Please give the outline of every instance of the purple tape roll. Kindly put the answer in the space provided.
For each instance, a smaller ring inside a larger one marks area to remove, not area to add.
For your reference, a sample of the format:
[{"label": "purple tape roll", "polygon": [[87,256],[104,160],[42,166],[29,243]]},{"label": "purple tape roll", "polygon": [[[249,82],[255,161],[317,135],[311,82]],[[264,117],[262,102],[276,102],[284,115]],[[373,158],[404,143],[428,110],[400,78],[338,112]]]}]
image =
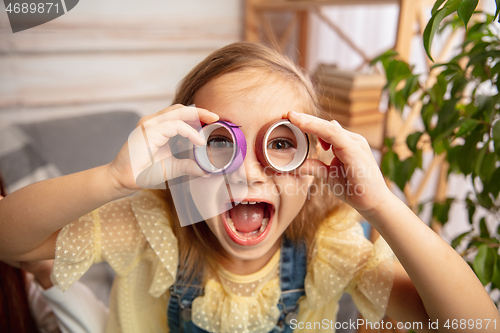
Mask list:
[{"label": "purple tape roll", "polygon": [[212,164],[207,152],[207,146],[196,146],[193,148],[194,152],[194,157],[197,164],[205,171],[212,174],[230,173],[235,171],[242,165],[246,155],[247,149],[247,145],[245,137],[239,126],[236,125],[230,122],[220,120],[215,123],[204,125],[200,131],[201,136],[208,140],[211,133],[217,129],[222,127],[226,129],[232,137],[233,143],[233,152],[229,162],[225,166],[218,168]]}]

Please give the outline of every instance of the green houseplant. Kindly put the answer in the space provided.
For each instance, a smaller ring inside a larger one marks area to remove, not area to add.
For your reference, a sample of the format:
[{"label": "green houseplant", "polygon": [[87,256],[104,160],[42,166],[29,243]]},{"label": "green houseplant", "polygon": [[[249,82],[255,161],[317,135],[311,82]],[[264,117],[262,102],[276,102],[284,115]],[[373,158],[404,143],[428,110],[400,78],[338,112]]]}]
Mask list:
[{"label": "green houseplant", "polygon": [[[411,154],[405,158],[400,158],[394,148],[394,138],[386,138],[381,166],[383,173],[402,190],[414,174],[415,169],[422,168],[422,141],[426,141],[436,155],[444,154],[449,165],[448,174],[463,174],[471,184],[472,191],[468,193],[465,202],[471,229],[455,238],[451,243],[469,263],[483,284],[491,286],[491,290],[500,289],[500,257],[498,253],[500,242],[500,226],[493,230],[488,229],[486,219],[500,221],[500,52],[499,26],[493,23],[500,9],[500,1],[496,0],[497,9],[494,15],[475,12],[478,0],[438,0],[432,10],[432,16],[423,34],[424,47],[431,61],[430,49],[435,35],[446,29],[465,29],[465,38],[452,59],[445,63],[434,63],[427,73],[416,74],[411,66],[399,59],[397,53],[391,50],[376,58],[371,64],[380,62],[385,68],[390,105],[403,114],[403,110],[417,100],[422,104],[420,115],[424,129],[406,136],[406,144]],[[431,200],[433,218],[441,224],[447,224],[450,207],[458,198],[450,197],[442,201]],[[423,79],[432,76],[436,79],[431,83],[424,84]],[[420,202],[420,208],[426,203]]]}]

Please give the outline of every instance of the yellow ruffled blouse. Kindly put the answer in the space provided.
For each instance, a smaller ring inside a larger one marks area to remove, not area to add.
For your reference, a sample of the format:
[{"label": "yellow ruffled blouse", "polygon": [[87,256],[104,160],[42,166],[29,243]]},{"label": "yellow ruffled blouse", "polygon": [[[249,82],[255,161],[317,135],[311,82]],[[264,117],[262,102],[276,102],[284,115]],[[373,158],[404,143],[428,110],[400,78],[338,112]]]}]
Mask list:
[{"label": "yellow ruffled blouse", "polygon": [[[65,290],[81,277],[91,265],[106,260],[117,273],[110,296],[110,311],[106,332],[168,332],[166,311],[169,297],[169,288],[175,281],[178,264],[178,246],[165,211],[165,203],[149,191],[142,191],[135,195],[109,203],[71,223],[60,231],[56,245],[55,262],[51,278],[54,284]],[[338,302],[344,292],[349,292],[358,309],[367,320],[374,322],[381,320],[385,312],[393,281],[392,251],[381,237],[374,245],[365,238],[361,227],[352,213],[326,220],[318,232],[312,259],[308,264],[305,285],[306,296],[299,300],[300,308],[296,323],[321,322],[325,319],[335,322],[338,309]],[[268,332],[275,326],[280,315],[277,305],[280,297],[279,274],[280,251],[278,250],[266,266],[254,274],[242,276],[220,269],[215,276],[208,276],[203,295],[196,298],[192,305],[192,319],[195,324],[210,332]],[[323,329],[311,330],[304,327],[305,332],[323,332]],[[302,332],[297,328],[293,332]]]}]

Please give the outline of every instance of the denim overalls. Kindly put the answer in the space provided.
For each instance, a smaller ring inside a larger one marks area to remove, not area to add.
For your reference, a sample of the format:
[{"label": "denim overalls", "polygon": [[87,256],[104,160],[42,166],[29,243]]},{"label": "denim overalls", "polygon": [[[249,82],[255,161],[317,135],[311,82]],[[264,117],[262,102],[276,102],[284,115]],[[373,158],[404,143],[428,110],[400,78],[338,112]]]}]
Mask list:
[{"label": "denim overalls", "polygon": [[[281,314],[275,328],[269,333],[275,333],[280,332],[291,333],[290,320],[296,318],[298,311],[298,299],[305,294],[304,287],[304,281],[306,274],[306,246],[302,243],[299,245],[294,244],[285,237],[282,242],[281,249],[280,268],[280,286],[282,291],[278,305]],[[168,325],[171,333],[175,333],[208,332],[196,326],[191,322],[191,306],[192,302],[195,298],[203,293],[203,287],[198,280],[194,280],[188,287],[185,279],[179,275],[176,282],[170,289],[170,297],[168,309]]]}]

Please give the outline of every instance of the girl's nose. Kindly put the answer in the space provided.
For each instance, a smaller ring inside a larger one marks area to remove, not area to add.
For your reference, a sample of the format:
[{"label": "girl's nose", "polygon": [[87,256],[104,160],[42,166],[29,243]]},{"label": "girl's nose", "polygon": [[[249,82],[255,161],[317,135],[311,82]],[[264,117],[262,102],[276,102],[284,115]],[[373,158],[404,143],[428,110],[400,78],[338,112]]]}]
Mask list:
[{"label": "girl's nose", "polygon": [[263,167],[258,160],[256,156],[255,152],[253,148],[248,147],[247,153],[243,163],[238,169],[229,175],[230,182],[235,183],[243,183],[246,185],[255,185],[259,183],[266,183],[266,176],[265,171]]}]

